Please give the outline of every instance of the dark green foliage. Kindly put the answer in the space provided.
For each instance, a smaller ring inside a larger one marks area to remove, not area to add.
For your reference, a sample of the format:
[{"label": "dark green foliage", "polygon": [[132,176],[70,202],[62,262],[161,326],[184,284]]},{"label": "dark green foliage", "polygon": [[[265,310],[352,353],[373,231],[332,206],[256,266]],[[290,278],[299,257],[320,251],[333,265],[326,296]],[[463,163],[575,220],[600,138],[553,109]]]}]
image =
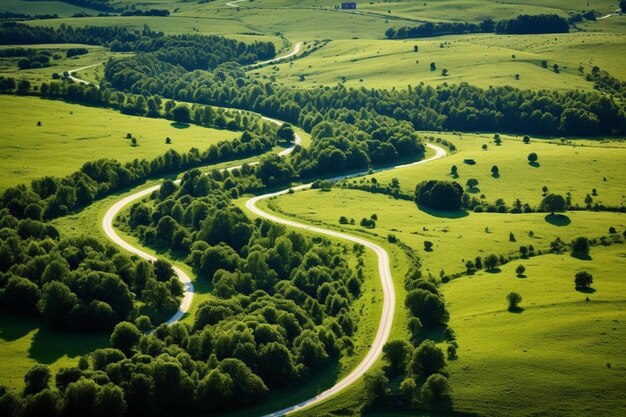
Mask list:
[{"label": "dark green foliage", "polygon": [[453,211],[459,210],[461,206],[463,191],[462,187],[457,182],[453,182],[434,180],[429,180],[420,183],[416,186],[415,197],[417,203],[434,209]]},{"label": "dark green foliage", "polygon": [[424,340],[415,350],[411,359],[410,366],[411,371],[414,375],[426,378],[431,375],[442,370],[445,366],[445,356],[442,350],[436,346],[432,340]]},{"label": "dark green foliage", "polygon": [[495,27],[495,34],[530,34],[553,33],[565,33],[569,32],[569,24],[567,20],[560,16],[552,14],[544,14],[540,15],[520,15],[514,19],[498,21]]},{"label": "dark green foliage", "polygon": [[444,303],[438,295],[426,290],[418,288],[409,292],[406,297],[405,304],[410,310],[412,315],[418,318],[425,327],[435,327],[435,326],[447,323],[449,315],[445,307]]},{"label": "dark green foliage", "polygon": [[533,152],[529,154],[527,158],[530,163],[536,163],[536,162],[538,159],[538,155],[534,152]]},{"label": "dark green foliage", "polygon": [[381,369],[370,371],[364,375],[365,394],[367,403],[371,405],[375,405],[379,404],[385,400],[389,391],[389,380]]},{"label": "dark green foliage", "polygon": [[585,237],[578,237],[572,241],[572,255],[581,258],[585,258],[589,256],[590,247],[589,240]]},{"label": "dark green foliage", "polygon": [[134,324],[127,322],[121,322],[116,325],[110,338],[111,344],[114,348],[119,349],[127,355],[129,355],[133,347],[137,345],[141,337],[141,333]]},{"label": "dark green foliage", "polygon": [[27,372],[24,378],[25,385],[24,389],[24,393],[26,395],[39,393],[48,387],[51,376],[50,370],[47,366],[43,365],[36,365]]},{"label": "dark green foliage", "polygon": [[566,200],[563,196],[556,194],[549,194],[544,197],[540,205],[540,210],[542,211],[555,213],[556,212],[563,212],[566,207]]},{"label": "dark green foliage", "polygon": [[391,340],[384,345],[383,350],[383,358],[388,362],[389,372],[391,376],[397,375],[404,371],[412,354],[412,347],[407,341],[399,339]]},{"label": "dark green foliage", "polygon": [[506,297],[508,304],[508,309],[510,310],[514,310],[519,307],[518,306],[521,301],[522,301],[522,297],[519,293],[515,292],[510,292]]},{"label": "dark green foliage", "polygon": [[593,282],[593,277],[589,272],[585,271],[580,271],[575,274],[575,287],[578,288],[589,288]]},{"label": "dark green foliage", "polygon": [[451,388],[447,379],[445,376],[438,373],[436,373],[428,377],[425,384],[422,387],[421,392],[422,402],[430,408],[438,409],[439,408],[447,408],[447,403],[449,400]]}]

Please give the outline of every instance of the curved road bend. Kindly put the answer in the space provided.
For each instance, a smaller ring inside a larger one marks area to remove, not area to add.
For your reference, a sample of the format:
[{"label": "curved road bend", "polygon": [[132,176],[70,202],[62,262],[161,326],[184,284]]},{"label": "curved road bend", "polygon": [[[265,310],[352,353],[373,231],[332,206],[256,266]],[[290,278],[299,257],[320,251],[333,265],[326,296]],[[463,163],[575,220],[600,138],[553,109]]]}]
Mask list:
[{"label": "curved road bend", "polygon": [[[246,202],[246,208],[258,216],[280,224],[361,244],[375,252],[378,258],[378,268],[383,291],[383,311],[379,323],[378,330],[369,350],[365,357],[351,373],[332,387],[310,399],[304,401],[300,403],[266,415],[262,417],[277,417],[292,413],[319,403],[338,393],[357,381],[371,368],[382,352],[382,348],[387,341],[391,331],[396,302],[394,287],[389,260],[389,256],[386,250],[379,246],[364,239],[339,232],[308,225],[269,214],[256,207],[256,203],[261,200],[288,193],[289,189],[254,197]],[[390,169],[407,167],[426,163],[443,157],[447,154],[444,149],[436,145],[428,144],[425,145],[436,151],[435,155],[427,159],[408,164],[396,166]],[[295,191],[311,188],[311,183],[292,188]],[[335,181],[349,177],[348,176],[334,177]],[[356,176],[367,174],[367,172],[351,175]]]},{"label": "curved road bend", "polygon": [[96,86],[97,87],[98,85],[94,83],[89,82],[85,80],[74,77],[73,74],[80,71],[98,66],[102,64],[103,63],[99,63],[95,64],[79,68],[68,71],[68,78],[72,81],[78,84],[92,84]]},{"label": "curved road bend", "polygon": [[[154,262],[157,258],[133,246],[122,239],[117,233],[113,225],[115,219],[121,210],[129,204],[152,193],[160,188],[160,184],[137,192],[124,198],[116,203],[107,210],[102,221],[102,227],[107,237],[114,243],[126,250],[142,258]],[[191,306],[194,294],[194,287],[191,278],[183,271],[179,268],[174,266],[174,270],[179,280],[183,283],[184,289],[184,295],[178,310],[172,317],[165,322],[168,325],[174,324],[182,318],[189,310]],[[301,137],[296,134],[294,144],[290,147],[280,152],[281,156],[289,154],[295,147],[301,143]],[[277,120],[262,116],[263,119],[277,124],[282,124],[282,122]],[[227,169],[231,170],[242,167],[240,165]],[[255,165],[259,162],[253,162],[248,165]],[[178,179],[175,183],[181,183]]]}]

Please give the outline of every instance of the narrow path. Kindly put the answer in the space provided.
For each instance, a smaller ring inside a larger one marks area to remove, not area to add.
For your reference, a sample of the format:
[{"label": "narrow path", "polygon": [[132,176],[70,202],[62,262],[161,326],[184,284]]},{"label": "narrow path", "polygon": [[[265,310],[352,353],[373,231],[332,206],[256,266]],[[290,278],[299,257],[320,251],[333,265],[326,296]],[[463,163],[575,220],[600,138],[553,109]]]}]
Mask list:
[{"label": "narrow path", "polygon": [[102,64],[103,63],[98,63],[96,64],[95,64],[79,68],[68,71],[68,78],[72,81],[78,84],[92,84],[97,87],[98,86],[96,83],[92,83],[90,82],[73,76],[73,74],[80,71],[98,66]]},{"label": "narrow path", "polygon": [[[392,326],[396,303],[395,293],[388,253],[385,249],[369,241],[362,238],[331,230],[305,224],[275,216],[264,211],[256,206],[257,201],[289,193],[289,189],[254,197],[246,202],[246,208],[255,214],[268,220],[288,226],[361,244],[375,252],[378,258],[378,269],[383,291],[383,310],[376,335],[366,356],[351,373],[332,387],[312,398],[300,403],[266,415],[262,417],[277,417],[292,413],[302,409],[310,407],[323,401],[347,388],[363,376],[374,364],[382,352],[383,347],[389,337]],[[427,159],[408,164],[396,166],[388,169],[404,168],[426,163],[443,157],[447,154],[444,149],[435,145],[427,144],[428,147],[436,151],[435,155]],[[305,184],[291,189],[297,191],[310,188],[312,184]],[[369,173],[365,171],[351,176],[359,176]],[[334,180],[344,179],[348,176],[335,177]]]},{"label": "narrow path", "polygon": [[261,65],[264,65],[276,62],[287,59],[299,53],[301,49],[302,45],[302,42],[298,42],[294,45],[294,49],[289,53],[285,55],[281,56],[265,61],[255,62],[257,63],[251,64],[255,66]]}]

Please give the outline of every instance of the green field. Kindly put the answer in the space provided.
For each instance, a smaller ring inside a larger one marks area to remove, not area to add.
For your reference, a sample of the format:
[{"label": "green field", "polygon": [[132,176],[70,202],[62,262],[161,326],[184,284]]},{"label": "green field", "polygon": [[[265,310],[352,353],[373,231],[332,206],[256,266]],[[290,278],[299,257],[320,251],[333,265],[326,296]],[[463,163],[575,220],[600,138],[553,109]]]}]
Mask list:
[{"label": "green field", "polygon": [[[237,132],[212,129],[192,125],[183,129],[175,128],[169,120],[123,115],[116,111],[28,97],[18,97],[2,95],[0,99],[0,112],[3,122],[0,128],[0,152],[3,158],[1,173],[0,189],[26,182],[45,175],[58,176],[66,175],[80,168],[84,162],[102,158],[112,158],[124,162],[145,158],[151,159],[171,149],[186,151],[193,147],[202,150],[221,140],[233,139],[238,136]],[[126,133],[132,133],[138,140],[138,146],[132,147]],[[165,144],[165,137],[171,137],[172,145]],[[37,126],[38,121],[42,121],[42,126]]]},{"label": "green field", "polygon": [[[80,72],[73,73],[73,75],[91,82],[97,83],[101,80],[103,71],[103,64],[110,58],[120,58],[129,56],[132,54],[124,53],[112,53],[107,48],[100,46],[77,44],[38,44],[32,45],[22,46],[26,49],[32,49],[45,51],[49,51],[53,56],[58,55],[59,59],[50,59],[51,66],[37,69],[19,69],[18,64],[20,57],[12,58],[0,58],[0,76],[5,77],[12,77],[18,79],[26,79],[34,86],[40,86],[42,82],[52,82],[54,73],[61,75],[65,72],[85,67],[93,67]],[[66,58],[66,51],[71,48],[84,48],[90,51],[86,54],[70,58]],[[2,45],[0,49],[14,48],[14,45]]]},{"label": "green field", "polygon": [[[465,36],[453,36],[425,39],[397,40],[335,40],[304,58],[255,70],[252,74],[263,79],[271,79],[280,84],[305,88],[320,85],[334,85],[344,81],[347,87],[392,88],[404,88],[422,83],[435,86],[444,82],[455,83],[466,82],[484,88],[509,85],[524,89],[592,90],[593,86],[578,69],[582,65],[587,74],[595,64],[616,76],[626,80],[622,59],[608,59],[611,52],[621,57],[626,56],[626,40],[623,36],[606,34],[570,34],[557,37],[545,35],[512,39],[508,36],[485,35]],[[560,72],[556,73],[549,68],[556,63],[560,66]],[[599,43],[607,54],[596,54]],[[549,62],[548,70],[540,65],[543,59]],[[434,61],[437,70],[431,72],[430,65]],[[442,75],[443,68],[448,70],[447,76]],[[416,44],[420,52],[413,52]]]},{"label": "green field", "polygon": [[[459,410],[487,415],[617,416],[626,406],[624,373],[626,369],[626,282],[622,279],[626,267],[626,248],[622,245],[592,248],[593,262],[579,260],[568,255],[550,255],[524,260],[527,278],[516,278],[514,270],[519,262],[513,262],[503,267],[499,274],[482,273],[456,280],[442,287],[459,345],[458,359],[449,362],[454,405]],[[595,293],[585,294],[575,291],[573,283],[574,273],[584,269],[593,274]],[[516,291],[523,297],[521,314],[507,312],[505,296],[509,291]],[[585,302],[587,295],[591,301]]]},{"label": "green field", "polygon": [[[548,186],[549,192],[565,195],[570,191],[573,205],[585,206],[585,197],[596,189],[598,195],[592,197],[593,201],[612,206],[626,205],[626,195],[621,179],[626,166],[626,143],[622,140],[578,140],[564,141],[531,138],[530,144],[524,144],[521,137],[501,135],[502,145],[496,146],[493,142],[493,134],[464,134],[460,135],[431,133],[455,144],[459,152],[427,164],[380,172],[364,177],[364,181],[369,181],[373,176],[379,183],[388,184],[394,178],[398,179],[403,193],[414,194],[416,184],[427,179],[455,180],[464,186],[469,178],[476,178],[480,185],[469,194],[491,203],[502,197],[510,207],[517,198],[535,208],[543,198],[542,186]],[[526,158],[531,151],[538,155],[538,166],[531,166]],[[449,173],[453,165],[457,165],[459,178],[453,178]],[[491,171],[495,164],[499,169],[499,177],[493,177]],[[465,164],[466,159],[474,160],[474,165]],[[487,143],[487,151],[481,148]],[[423,136],[432,136],[429,132]]]},{"label": "green field", "polygon": [[[317,221],[338,227],[339,216],[354,218],[357,226],[341,226],[347,233],[364,231],[358,224],[361,219],[377,214],[376,228],[372,232],[385,240],[390,233],[418,251],[423,263],[424,272],[438,278],[441,270],[449,274],[463,272],[467,260],[492,253],[507,255],[517,255],[520,245],[533,245],[536,250],[547,250],[550,243],[558,236],[566,243],[579,236],[598,237],[608,235],[609,227],[616,227],[620,231],[626,227],[626,215],[617,213],[573,212],[565,213],[571,222],[568,226],[553,225],[546,221],[546,213],[517,214],[470,213],[460,218],[451,218],[419,210],[414,203],[382,195],[353,190],[333,189],[330,193],[317,190],[305,191],[280,197],[273,202],[285,214],[295,215],[308,222]],[[423,252],[423,244],[426,239],[434,243],[433,252]],[[508,241],[511,231],[516,238],[516,242]],[[531,238],[530,231],[534,234]]]},{"label": "green field", "polygon": [[21,389],[24,384],[23,377],[30,368],[38,363],[49,365],[53,373],[63,367],[76,366],[79,357],[101,347],[109,347],[108,336],[100,333],[67,333],[50,330],[39,320],[6,315],[3,312],[0,316],[0,368],[0,384],[12,388]]}]

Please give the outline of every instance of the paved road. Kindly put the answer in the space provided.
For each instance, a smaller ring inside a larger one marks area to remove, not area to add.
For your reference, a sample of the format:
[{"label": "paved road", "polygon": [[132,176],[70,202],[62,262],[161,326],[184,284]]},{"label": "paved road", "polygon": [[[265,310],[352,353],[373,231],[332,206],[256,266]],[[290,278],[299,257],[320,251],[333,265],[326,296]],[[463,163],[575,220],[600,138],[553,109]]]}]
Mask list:
[{"label": "paved road", "polygon": [[[255,214],[269,220],[292,227],[346,240],[361,244],[375,252],[378,258],[378,269],[383,291],[383,310],[376,335],[369,351],[359,365],[347,376],[332,387],[312,398],[297,404],[269,414],[262,417],[277,417],[292,413],[319,403],[338,393],[357,381],[371,368],[382,352],[382,348],[387,341],[391,330],[396,303],[394,287],[389,260],[389,256],[385,249],[364,239],[339,232],[309,225],[278,217],[263,211],[256,206],[257,201],[288,193],[289,189],[282,191],[263,195],[252,198],[246,202],[246,208]],[[435,145],[427,144],[427,146],[436,151],[435,155],[427,159],[409,164],[396,166],[390,169],[404,168],[421,164],[444,157],[446,153],[444,149]],[[311,188],[311,183],[292,188],[296,191]],[[367,174],[367,171],[352,175],[356,176]],[[341,176],[333,179],[339,180],[348,176]]]},{"label": "paved road", "polygon": [[[126,242],[117,233],[113,225],[115,219],[121,210],[129,204],[146,196],[159,189],[161,185],[160,184],[137,192],[117,202],[107,210],[102,221],[102,227],[107,237],[114,243],[124,249],[152,262],[156,260],[157,258]],[[184,289],[184,295],[178,310],[171,318],[166,321],[166,324],[170,325],[180,320],[188,311],[192,304],[194,293],[194,287],[191,278],[183,271],[179,268],[174,266],[174,270],[179,280],[183,283]],[[296,145],[300,145],[301,141],[301,137],[296,134],[294,145],[280,152],[279,155],[286,155],[293,151]],[[261,117],[265,120],[278,124],[282,124],[283,122],[267,117]],[[231,170],[242,167],[240,166],[235,166],[227,169]],[[255,165],[259,162],[253,162],[248,165]],[[178,179],[176,183],[181,182]]]}]

